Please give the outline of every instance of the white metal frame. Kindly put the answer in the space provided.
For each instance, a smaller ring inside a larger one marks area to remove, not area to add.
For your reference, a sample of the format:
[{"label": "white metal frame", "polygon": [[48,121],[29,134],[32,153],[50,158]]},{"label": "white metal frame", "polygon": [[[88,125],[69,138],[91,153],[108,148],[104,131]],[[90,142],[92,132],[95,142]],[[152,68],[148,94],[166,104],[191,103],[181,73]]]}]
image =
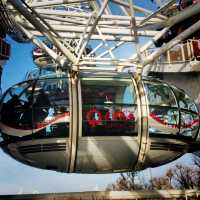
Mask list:
[{"label": "white metal frame", "polygon": [[[141,74],[145,66],[148,65],[158,58],[161,54],[168,50],[199,28],[200,22],[198,22],[186,30],[161,48],[156,50],[144,59],[141,53],[153,46],[154,42],[167,32],[171,26],[192,16],[200,12],[200,2],[171,17],[164,16],[162,13],[176,2],[175,0],[169,1],[157,10],[151,11],[138,6],[131,0],[124,1],[120,0],[103,0],[99,1],[89,0],[28,0],[24,1],[16,0],[1,0],[5,4],[10,15],[15,22],[31,41],[41,48],[54,60],[62,67],[68,67],[69,70],[90,69],[100,69],[100,67],[104,69],[110,70],[114,69],[120,71],[124,70],[125,68],[136,67],[138,73]],[[136,53],[129,58],[119,59],[115,54],[116,50],[131,42],[136,43]],[[49,48],[40,40],[40,36],[43,36],[52,42],[58,50],[63,56]],[[83,54],[88,43],[94,40],[98,42],[87,55]],[[152,37],[152,39],[140,48],[138,40],[139,36],[148,37]],[[112,8],[111,3],[120,10],[122,14],[115,14]],[[77,41],[77,47],[71,47],[69,43],[72,39]],[[144,17],[139,17],[136,12],[143,13]],[[88,6],[87,10],[81,7],[81,6]],[[111,46],[110,41],[114,41]]]}]

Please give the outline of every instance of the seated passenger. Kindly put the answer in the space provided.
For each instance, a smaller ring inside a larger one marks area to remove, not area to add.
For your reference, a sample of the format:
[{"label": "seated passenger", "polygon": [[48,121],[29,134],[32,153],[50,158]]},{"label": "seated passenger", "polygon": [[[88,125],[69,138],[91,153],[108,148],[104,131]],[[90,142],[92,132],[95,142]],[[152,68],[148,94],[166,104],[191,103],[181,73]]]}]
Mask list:
[{"label": "seated passenger", "polygon": [[34,122],[40,122],[44,120],[48,115],[48,110],[50,106],[50,102],[48,97],[42,89],[36,99],[35,103],[33,105],[33,116]]}]

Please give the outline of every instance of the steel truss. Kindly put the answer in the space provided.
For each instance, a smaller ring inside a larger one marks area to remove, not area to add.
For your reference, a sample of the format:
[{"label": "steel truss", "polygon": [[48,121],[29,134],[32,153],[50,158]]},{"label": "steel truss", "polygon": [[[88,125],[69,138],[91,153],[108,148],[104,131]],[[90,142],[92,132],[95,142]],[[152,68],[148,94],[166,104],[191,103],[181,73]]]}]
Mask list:
[{"label": "steel truss", "polygon": [[[186,38],[192,33],[198,30],[200,26],[200,20],[192,25],[162,47],[155,50],[145,58],[142,55],[143,52],[153,47],[155,41],[162,37],[172,26],[182,21],[199,13],[200,7],[200,1],[196,4],[187,8],[183,11],[178,12],[170,17],[164,14],[177,0],[161,1],[165,3],[157,9],[150,10],[137,5],[137,1],[127,0],[100,0],[96,1],[92,0],[7,0],[1,0],[8,14],[13,26],[19,30],[31,41],[46,52],[59,66],[76,71],[80,69],[92,69],[115,70],[121,71],[127,68],[135,67],[136,71],[141,74],[145,66],[150,64],[156,60],[159,56]],[[47,39],[56,47],[57,51],[50,48],[45,44],[43,38]],[[131,45],[135,45],[131,52],[124,53],[124,48]],[[141,39],[148,38],[145,43],[140,42]],[[87,51],[89,45],[91,51]],[[71,45],[73,40],[75,45]]]}]

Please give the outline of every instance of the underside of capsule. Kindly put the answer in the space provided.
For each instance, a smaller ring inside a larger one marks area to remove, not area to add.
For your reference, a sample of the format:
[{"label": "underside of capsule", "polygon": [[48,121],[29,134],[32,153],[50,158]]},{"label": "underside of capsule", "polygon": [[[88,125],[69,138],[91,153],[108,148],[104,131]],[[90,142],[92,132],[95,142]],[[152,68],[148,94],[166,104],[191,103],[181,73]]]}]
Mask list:
[{"label": "underside of capsule", "polygon": [[195,144],[199,131],[200,122],[198,109],[195,104],[185,92],[173,86],[155,79],[144,78],[138,83],[132,74],[112,72],[107,73],[99,72],[80,72],[75,75],[67,74],[40,76],[39,78],[31,79],[15,85],[7,90],[4,94],[1,102],[0,121],[1,136],[2,138],[1,145],[4,151],[16,159],[26,164],[43,169],[48,169],[65,172],[90,173],[100,173],[123,172],[157,166],[161,165],[177,158],[187,152],[197,150],[190,147]]}]

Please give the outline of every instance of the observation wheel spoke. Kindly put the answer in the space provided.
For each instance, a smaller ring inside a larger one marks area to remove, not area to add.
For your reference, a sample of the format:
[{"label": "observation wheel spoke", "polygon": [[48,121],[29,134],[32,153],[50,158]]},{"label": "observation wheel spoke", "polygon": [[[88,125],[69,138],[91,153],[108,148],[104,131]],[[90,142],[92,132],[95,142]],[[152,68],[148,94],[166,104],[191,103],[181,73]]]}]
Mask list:
[{"label": "observation wheel spoke", "polygon": [[[176,0],[164,1],[153,1],[146,6],[144,2],[140,1],[126,0],[125,1],[119,0],[104,1],[86,0],[26,0],[22,1],[16,0],[2,0],[5,10],[9,15],[11,30],[7,32],[11,34],[15,28],[14,36],[19,40],[30,40],[43,51],[51,62],[55,63],[61,67],[69,70],[94,69],[103,69],[123,71],[127,68],[138,73],[139,75],[143,73],[144,67],[149,65],[156,61],[162,54],[186,38],[194,32],[198,30],[198,22],[196,25],[192,24],[185,29],[181,34],[177,33],[173,38],[169,39],[163,47],[151,50],[156,44],[170,32],[178,24],[198,14],[200,7],[200,1],[183,11],[177,10],[172,12],[172,15],[169,14],[171,9],[175,7],[177,2]],[[51,42],[51,47],[46,45],[45,41]],[[129,49],[125,53],[124,49]],[[9,24],[3,26],[9,27]]]}]

